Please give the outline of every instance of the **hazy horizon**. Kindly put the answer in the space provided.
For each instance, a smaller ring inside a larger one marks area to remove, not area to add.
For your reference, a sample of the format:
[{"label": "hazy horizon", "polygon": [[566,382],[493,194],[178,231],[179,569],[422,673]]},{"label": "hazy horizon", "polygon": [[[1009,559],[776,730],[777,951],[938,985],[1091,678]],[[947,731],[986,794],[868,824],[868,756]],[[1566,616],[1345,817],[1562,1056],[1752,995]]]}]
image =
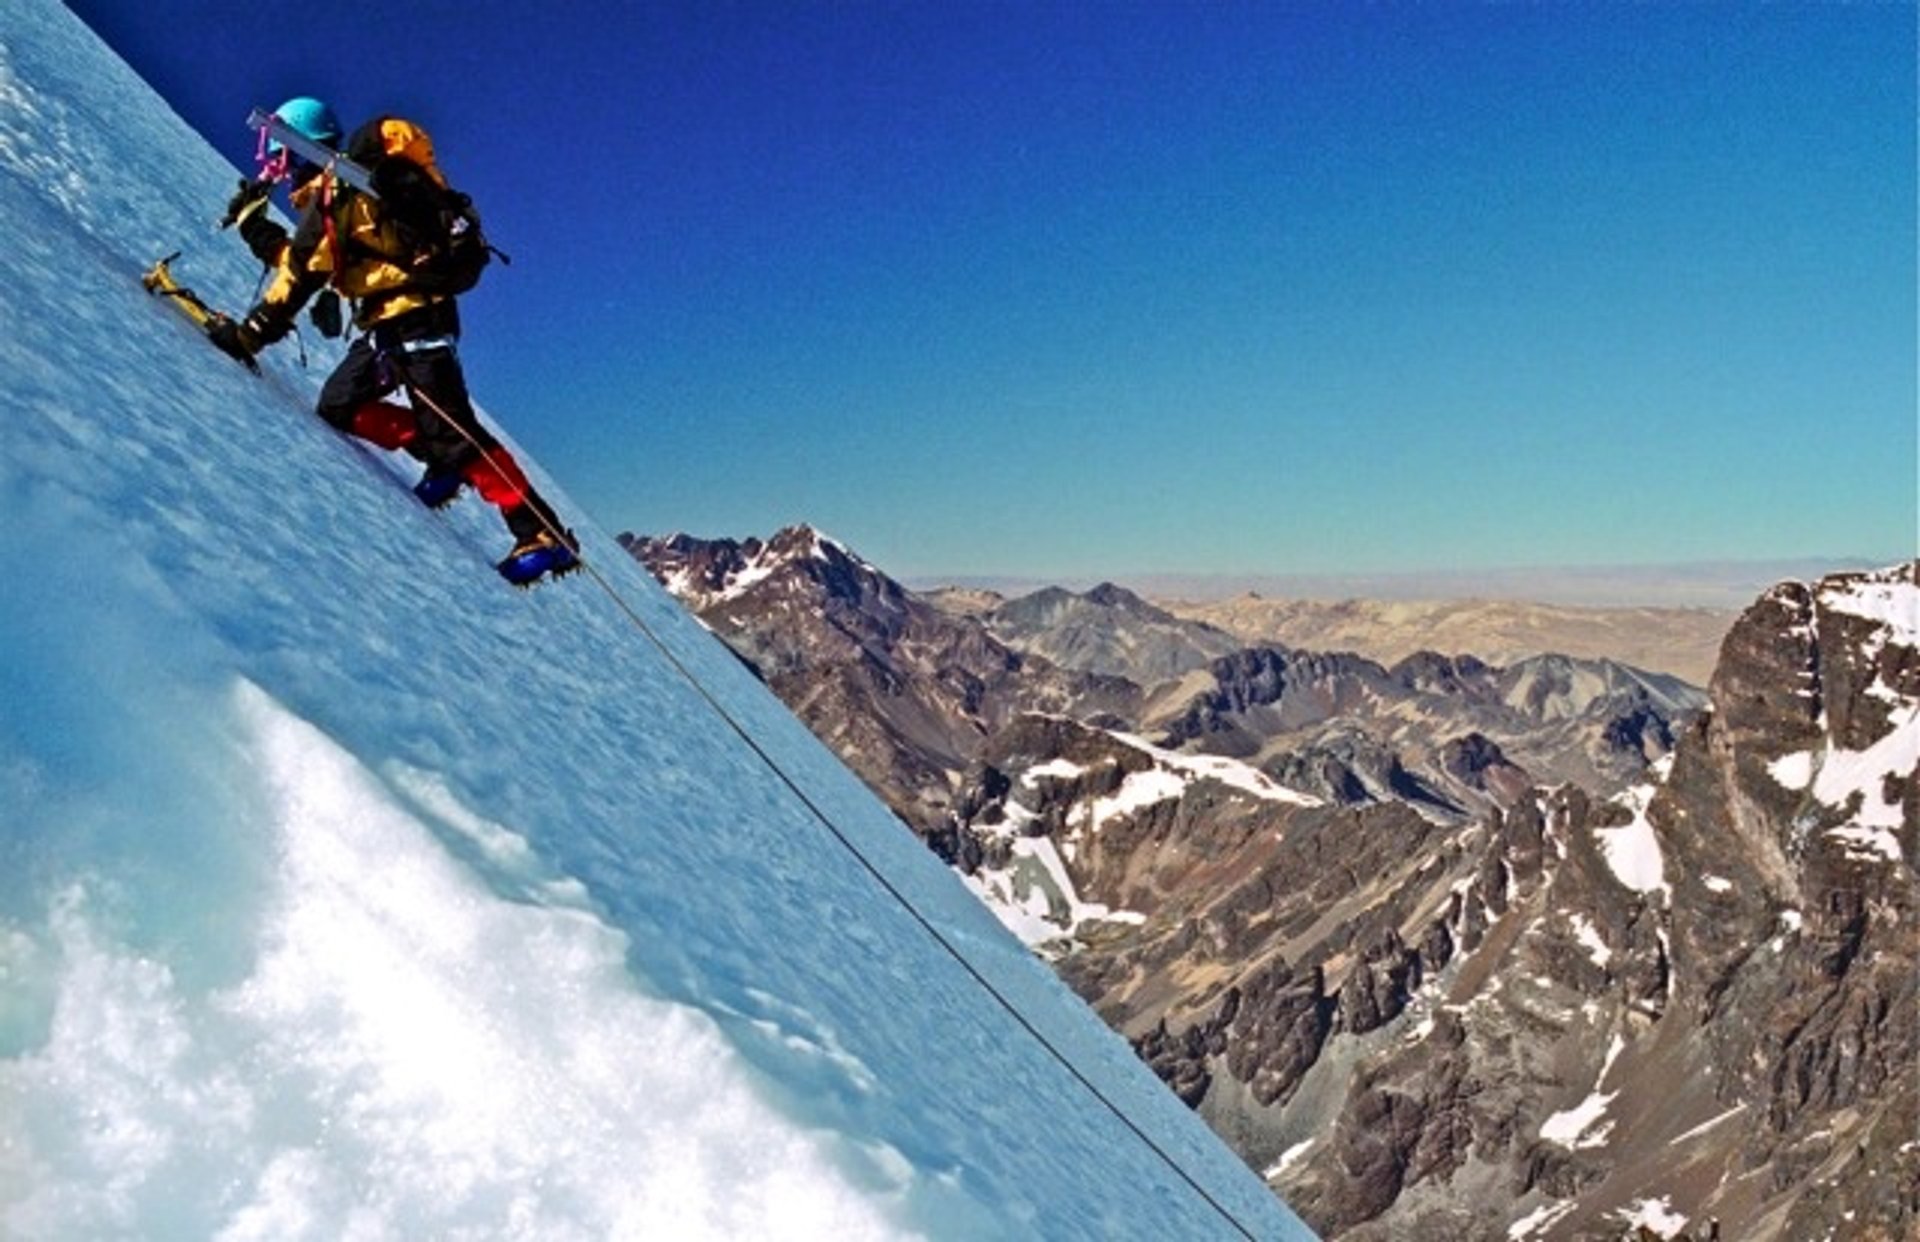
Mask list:
[{"label": "hazy horizon", "polygon": [[1813,580],[1834,572],[1883,567],[1891,562],[1856,556],[1745,561],[1681,562],[1592,566],[1523,566],[1372,573],[1191,573],[1145,572],[1136,574],[1067,576],[1051,579],[1013,575],[907,575],[899,580],[916,591],[950,588],[993,591],[1013,597],[1054,586],[1081,592],[1108,581],[1149,598],[1203,602],[1254,593],[1268,598],[1314,600],[1376,599],[1401,601],[1481,598],[1577,607],[1742,609],[1771,586],[1783,580]]}]

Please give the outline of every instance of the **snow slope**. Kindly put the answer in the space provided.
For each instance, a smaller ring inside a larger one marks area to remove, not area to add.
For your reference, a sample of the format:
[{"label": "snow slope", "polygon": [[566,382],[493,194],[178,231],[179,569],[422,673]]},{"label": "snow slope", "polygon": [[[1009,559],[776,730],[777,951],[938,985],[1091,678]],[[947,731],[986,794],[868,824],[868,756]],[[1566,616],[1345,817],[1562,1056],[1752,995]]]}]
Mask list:
[{"label": "snow slope", "polygon": [[[0,612],[0,1237],[96,1238],[1308,1237],[1296,1219],[720,648],[543,477],[603,575],[516,595],[487,568],[506,540],[495,516],[471,498],[439,517],[410,501],[403,464],[350,448],[308,412],[327,359],[304,372],[282,347],[257,379],[214,352],[135,283],[148,261],[181,247],[180,275],[218,305],[241,307],[256,276],[238,241],[209,229],[236,176],[65,10],[47,0],[9,0],[0,55],[0,490],[15,556]],[[892,894],[829,834],[824,818],[874,863]]]}]

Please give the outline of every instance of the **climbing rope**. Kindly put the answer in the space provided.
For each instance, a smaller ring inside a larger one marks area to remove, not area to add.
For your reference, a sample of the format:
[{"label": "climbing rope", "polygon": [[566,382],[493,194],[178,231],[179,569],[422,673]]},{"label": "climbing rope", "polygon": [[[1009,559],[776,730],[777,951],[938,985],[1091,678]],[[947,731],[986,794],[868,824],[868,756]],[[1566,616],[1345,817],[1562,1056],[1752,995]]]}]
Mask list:
[{"label": "climbing rope", "polygon": [[[662,655],[670,667],[873,879],[1006,1013],[1125,1127],[1241,1236],[1255,1242],[1256,1235],[1109,1097],[1065,1054],[900,890],[702,682],[593,563],[580,556],[578,565],[640,634]],[[427,395],[409,387],[408,393],[451,426],[491,463],[490,451]],[[535,514],[551,535],[567,544],[568,536],[536,507]]]}]

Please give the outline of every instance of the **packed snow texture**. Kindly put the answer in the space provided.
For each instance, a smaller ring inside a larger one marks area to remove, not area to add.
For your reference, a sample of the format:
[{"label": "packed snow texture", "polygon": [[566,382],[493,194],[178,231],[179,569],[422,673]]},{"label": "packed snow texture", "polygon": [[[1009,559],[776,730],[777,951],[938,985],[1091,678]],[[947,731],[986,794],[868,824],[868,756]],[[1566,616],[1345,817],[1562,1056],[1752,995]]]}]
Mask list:
[{"label": "packed snow texture", "polygon": [[1009,843],[1011,860],[1005,868],[981,867],[975,875],[962,875],[962,881],[989,908],[1007,929],[1031,947],[1046,950],[1061,948],[1086,924],[1104,922],[1143,924],[1146,916],[1134,911],[1115,911],[1102,904],[1081,899],[1058,848],[1049,837],[1014,837]]},{"label": "packed snow texture", "polygon": [[1673,1210],[1667,1196],[1656,1199],[1641,1199],[1615,1215],[1624,1229],[1635,1231],[1646,1230],[1661,1238],[1672,1238],[1684,1229],[1689,1218]]},{"label": "packed snow texture", "polygon": [[1824,608],[1874,621],[1887,630],[1887,640],[1908,647],[1920,646],[1920,584],[1902,579],[1895,572],[1881,571],[1821,592],[1820,603]]},{"label": "packed snow texture", "polygon": [[1571,1149],[1591,1147],[1604,1144],[1612,1128],[1612,1122],[1606,1120],[1607,1109],[1619,1092],[1603,1093],[1596,1091],[1574,1107],[1554,1114],[1544,1121],[1539,1132],[1542,1138]]},{"label": "packed snow texture", "polygon": [[1195,780],[1210,779],[1263,800],[1305,806],[1322,805],[1321,799],[1283,786],[1252,765],[1227,757],[1177,752],[1158,747],[1140,736],[1117,732],[1113,735],[1128,745],[1144,752],[1164,771],[1181,778],[1168,796],[1176,796]]},{"label": "packed snow texture", "polygon": [[[1878,677],[1866,692],[1889,705],[1887,730],[1861,751],[1835,745],[1833,737],[1822,738],[1816,750],[1801,750],[1771,759],[1766,768],[1779,785],[1794,792],[1809,792],[1818,803],[1848,813],[1847,821],[1827,829],[1825,834],[1856,860],[1900,863],[1904,856],[1897,832],[1904,827],[1904,810],[1888,781],[1912,781],[1920,771],[1920,702],[1897,693]],[[1876,652],[1888,644],[1909,648],[1920,646],[1920,587],[1892,572],[1865,576],[1826,587],[1818,596],[1822,610],[1871,621],[1878,629],[1873,641]]]},{"label": "packed snow texture", "polygon": [[1594,964],[1604,970],[1612,958],[1612,951],[1590,919],[1583,914],[1576,912],[1570,916],[1570,922],[1577,940],[1586,950]]},{"label": "packed snow texture", "polygon": [[[1113,731],[1112,737],[1152,759],[1154,767],[1128,773],[1113,794],[1083,799],[1069,810],[1065,821],[1072,834],[1057,847],[1049,837],[1026,835],[1039,815],[1013,795],[1005,801],[1006,817],[994,830],[1008,842],[1010,857],[1006,867],[983,867],[963,880],[1012,933],[1029,945],[1049,953],[1068,947],[1068,942],[1085,924],[1103,922],[1143,923],[1146,916],[1134,911],[1118,911],[1080,898],[1067,867],[1088,835],[1097,835],[1107,824],[1185,795],[1197,781],[1211,780],[1262,800],[1316,806],[1319,800],[1285,787],[1245,763],[1223,757],[1183,754],[1160,748],[1135,735]],[[1016,783],[1019,791],[1038,790],[1044,781],[1072,781],[1086,773],[1086,766],[1057,757],[1021,772]]]},{"label": "packed snow texture", "polygon": [[1632,811],[1632,821],[1620,827],[1595,829],[1595,836],[1611,872],[1624,887],[1643,894],[1660,893],[1665,901],[1671,901],[1671,888],[1666,880],[1664,859],[1655,829],[1647,815],[1657,786],[1635,786],[1615,799]]},{"label": "packed snow texture", "polygon": [[[237,241],[208,228],[237,176],[58,4],[14,0],[0,47],[0,494],[33,568],[11,575],[0,623],[0,1236],[264,1239],[728,1237],[1309,1237],[1303,1227],[833,759],[530,461],[626,611],[588,577],[519,595],[491,573],[505,533],[477,499],[435,516],[412,502],[405,463],[349,445],[310,414],[325,355],[304,372],[282,348],[257,379],[211,349],[135,280],[153,258],[184,247],[179,273],[213,303],[239,308],[257,274]],[[906,899],[1022,1015],[1018,1022],[854,859],[649,642],[637,617]],[[1163,1159],[1048,1053],[1023,1022],[1049,1040],[1169,1157]]]},{"label": "packed snow texture", "polygon": [[1578,1207],[1577,1200],[1552,1200],[1530,1212],[1509,1226],[1506,1236],[1514,1242],[1531,1237],[1537,1232],[1547,1229]]}]

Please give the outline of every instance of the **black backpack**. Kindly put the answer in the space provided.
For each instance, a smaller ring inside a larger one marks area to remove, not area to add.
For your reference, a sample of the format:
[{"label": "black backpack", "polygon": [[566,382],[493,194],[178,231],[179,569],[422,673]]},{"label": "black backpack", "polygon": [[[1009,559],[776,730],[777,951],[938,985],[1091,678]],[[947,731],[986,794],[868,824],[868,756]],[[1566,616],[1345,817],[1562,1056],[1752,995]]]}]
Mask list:
[{"label": "black backpack", "polygon": [[509,264],[510,258],[489,244],[470,196],[448,186],[433,163],[431,142],[418,127],[395,118],[384,118],[359,130],[349,147],[348,156],[367,168],[384,217],[392,223],[408,257],[399,261],[409,272],[410,284],[424,293],[456,296],[473,289],[495,254]]}]

